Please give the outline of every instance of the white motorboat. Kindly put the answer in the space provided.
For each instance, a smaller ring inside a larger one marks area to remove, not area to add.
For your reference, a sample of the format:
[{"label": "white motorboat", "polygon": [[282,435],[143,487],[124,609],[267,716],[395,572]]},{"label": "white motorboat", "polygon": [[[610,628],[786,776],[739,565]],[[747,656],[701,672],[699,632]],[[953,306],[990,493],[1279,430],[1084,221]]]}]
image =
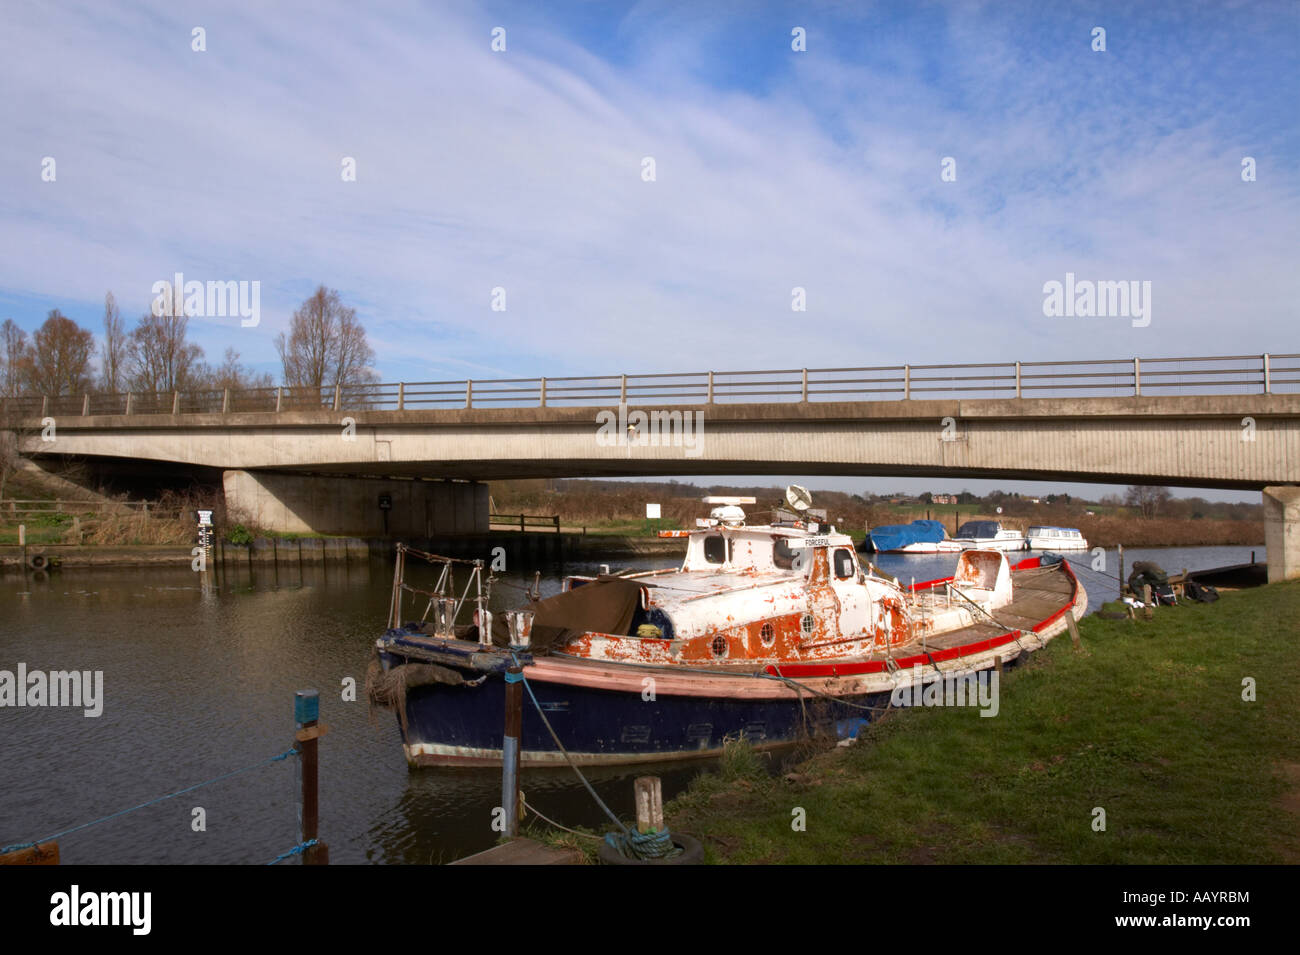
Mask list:
[{"label": "white motorboat", "polygon": [[960,544],[963,550],[976,548],[981,549],[992,549],[1002,551],[1017,551],[1026,549],[1026,539],[1021,531],[1003,528],[1001,522],[994,520],[976,520],[963,522],[953,540]]},{"label": "white motorboat", "polygon": [[1083,551],[1088,549],[1088,543],[1079,529],[1054,526],[1040,525],[1030,527],[1027,537],[1028,549],[1040,551]]}]

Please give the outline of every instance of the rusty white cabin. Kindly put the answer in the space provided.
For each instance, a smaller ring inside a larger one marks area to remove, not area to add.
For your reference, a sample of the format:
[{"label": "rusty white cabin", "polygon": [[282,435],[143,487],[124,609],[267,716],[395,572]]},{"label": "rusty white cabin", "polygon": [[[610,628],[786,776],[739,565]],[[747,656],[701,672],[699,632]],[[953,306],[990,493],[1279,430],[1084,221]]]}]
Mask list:
[{"label": "rusty white cabin", "polygon": [[[701,530],[663,533],[689,538],[682,567],[623,576],[641,584],[640,607],[630,634],[587,632],[558,651],[568,655],[613,662],[723,666],[883,657],[909,642],[970,625],[982,614],[1010,603],[1012,595],[1010,569],[1004,554],[972,550],[962,555],[952,584],[911,595],[894,579],[879,575],[873,566],[861,567],[852,538],[831,528],[827,533],[801,521],[770,525],[747,525],[739,503],[753,503],[751,498],[705,498],[706,503],[720,503]],[[570,577],[566,589],[597,578]]]}]

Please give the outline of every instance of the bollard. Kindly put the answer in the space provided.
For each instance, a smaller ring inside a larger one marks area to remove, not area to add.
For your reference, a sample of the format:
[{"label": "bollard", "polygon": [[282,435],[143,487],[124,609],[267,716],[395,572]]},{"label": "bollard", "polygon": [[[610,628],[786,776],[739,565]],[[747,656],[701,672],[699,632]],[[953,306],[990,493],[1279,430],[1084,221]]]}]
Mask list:
[{"label": "bollard", "polygon": [[505,812],[505,835],[511,838],[518,836],[519,780],[520,745],[522,714],[523,675],[521,666],[514,665],[507,670],[505,676],[505,723],[503,742],[502,806]]},{"label": "bollard", "polygon": [[[327,727],[319,724],[319,695],[317,690],[300,690],[295,693],[295,721],[299,730],[295,736],[301,759],[302,783],[301,823],[300,844],[318,838],[319,791],[318,786],[318,739],[327,731]],[[303,865],[328,865],[328,846],[321,841],[303,851]]]},{"label": "bollard", "polygon": [[657,776],[638,777],[634,783],[634,792],[637,816],[638,831],[642,834],[663,831],[664,823],[661,781]]}]

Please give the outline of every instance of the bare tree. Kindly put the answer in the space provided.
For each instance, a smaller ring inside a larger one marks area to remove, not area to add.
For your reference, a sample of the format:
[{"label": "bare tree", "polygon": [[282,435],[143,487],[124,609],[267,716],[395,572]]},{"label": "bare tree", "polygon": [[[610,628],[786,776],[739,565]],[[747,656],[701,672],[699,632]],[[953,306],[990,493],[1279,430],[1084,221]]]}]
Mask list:
[{"label": "bare tree", "polygon": [[21,361],[27,346],[26,332],[17,326],[13,320],[6,318],[0,328],[0,390],[6,396],[17,396],[22,388],[21,373]]},{"label": "bare tree", "polygon": [[336,290],[328,290],[322,285],[294,312],[288,336],[281,332],[277,337],[276,346],[282,361],[284,382],[287,386],[314,390],[317,395],[324,386],[370,383],[378,379],[370,368],[375,356],[367,342],[364,328],[357,320],[355,310],[344,306]]},{"label": "bare tree", "polygon": [[121,392],[125,388],[126,370],[129,349],[127,336],[122,318],[111,290],[105,296],[104,327],[104,338],[101,350],[101,387],[104,392],[112,394]]},{"label": "bare tree", "polygon": [[25,349],[19,361],[21,378],[25,388],[32,394],[53,396],[86,392],[90,390],[91,379],[89,374],[94,347],[93,334],[62,314],[58,309],[53,309],[39,329],[33,333],[31,345]]},{"label": "bare tree", "polygon": [[204,368],[207,387],[216,390],[229,389],[233,391],[273,387],[272,376],[268,373],[256,373],[244,366],[239,360],[240,353],[233,348],[229,347],[225,350],[223,363],[215,369]]},{"label": "bare tree", "polygon": [[132,392],[168,392],[192,390],[202,385],[201,370],[202,349],[196,344],[186,342],[188,320],[182,310],[176,309],[173,314],[158,314],[148,313],[142,316],[131,333],[128,344],[127,383]]},{"label": "bare tree", "polygon": [[1128,506],[1137,507],[1143,518],[1148,519],[1154,518],[1163,507],[1170,501],[1172,496],[1167,487],[1139,486],[1130,486],[1127,490],[1124,503]]}]

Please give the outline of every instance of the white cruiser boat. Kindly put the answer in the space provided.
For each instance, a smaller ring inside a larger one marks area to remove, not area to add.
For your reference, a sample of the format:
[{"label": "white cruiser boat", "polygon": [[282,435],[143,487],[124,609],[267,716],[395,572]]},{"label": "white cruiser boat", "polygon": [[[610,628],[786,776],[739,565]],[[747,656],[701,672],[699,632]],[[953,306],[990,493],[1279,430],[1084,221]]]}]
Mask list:
[{"label": "white cruiser boat", "polygon": [[1042,525],[1040,526],[1031,526],[1027,535],[1028,549],[1039,551],[1084,551],[1088,549],[1088,543],[1079,529]]},{"label": "white cruiser boat", "polygon": [[1005,551],[1017,551],[1026,549],[1026,539],[1021,531],[1004,528],[1000,522],[995,520],[976,520],[963,523],[959,528],[953,540],[961,544],[962,549],[978,548]]}]

